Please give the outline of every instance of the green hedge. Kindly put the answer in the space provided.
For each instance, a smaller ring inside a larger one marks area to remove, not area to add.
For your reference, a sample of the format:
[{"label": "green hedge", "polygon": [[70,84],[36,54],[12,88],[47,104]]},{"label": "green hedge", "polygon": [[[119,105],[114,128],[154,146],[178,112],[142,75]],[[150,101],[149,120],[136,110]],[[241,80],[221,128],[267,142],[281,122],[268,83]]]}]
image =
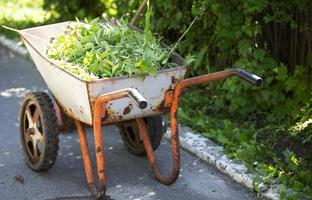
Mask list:
[{"label": "green hedge", "polygon": [[[182,1],[174,0],[170,1],[153,1],[154,17],[154,31],[158,33],[171,43],[175,42],[184,32],[195,16],[200,17],[180,45],[179,51],[182,55],[195,54],[198,62],[189,68],[189,75],[192,76],[220,70],[231,67],[243,67],[263,77],[265,83],[261,89],[256,89],[237,79],[232,79],[216,84],[210,85],[210,90],[219,97],[212,100],[216,110],[227,110],[231,113],[244,118],[250,114],[255,113],[271,120],[279,120],[290,119],[295,120],[310,117],[312,112],[312,75],[312,2],[307,0],[294,1],[248,0],[235,0],[231,1],[223,0],[186,0]],[[138,7],[138,3],[129,3],[129,1],[118,1],[119,16],[134,14],[125,12],[134,10]]]}]

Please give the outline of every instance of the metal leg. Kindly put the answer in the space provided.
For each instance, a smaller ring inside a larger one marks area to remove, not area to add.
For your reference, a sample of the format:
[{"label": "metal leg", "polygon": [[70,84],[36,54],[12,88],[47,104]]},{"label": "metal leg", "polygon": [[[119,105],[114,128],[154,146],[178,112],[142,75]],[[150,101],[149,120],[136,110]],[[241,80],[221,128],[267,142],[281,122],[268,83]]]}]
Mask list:
[{"label": "metal leg", "polygon": [[80,144],[83,161],[87,183],[88,183],[90,190],[96,199],[103,199],[105,196],[106,186],[105,165],[105,161],[104,146],[102,140],[102,125],[101,120],[106,109],[106,103],[113,100],[128,97],[135,103],[137,104],[139,108],[144,109],[147,105],[146,100],[139,94],[137,90],[130,88],[125,89],[110,93],[99,96],[95,101],[94,107],[93,124],[93,130],[95,146],[96,160],[98,176],[98,180],[99,187],[97,189],[94,183],[94,179],[90,155],[84,127],[80,121],[76,120],[75,121],[77,128],[78,135],[80,140]]},{"label": "metal leg", "polygon": [[174,183],[177,179],[179,175],[180,169],[180,158],[179,139],[177,129],[173,129],[177,131],[172,130],[171,141],[172,153],[173,161],[172,172],[170,177],[164,177],[159,171],[158,165],[150,142],[146,125],[142,118],[137,118],[136,121],[138,125],[140,135],[141,135],[146,152],[152,171],[156,179],[160,182],[166,185],[169,185]]},{"label": "metal leg", "polygon": [[[99,187],[96,193],[96,198],[99,199],[103,198],[105,196],[106,184],[105,165],[105,161],[104,146],[102,140],[102,123],[101,119],[103,118],[102,114],[105,115],[106,105],[107,102],[117,99],[128,97],[133,100],[137,104],[139,108],[144,109],[147,105],[146,100],[139,94],[137,90],[130,88],[126,88],[128,89],[121,90],[114,92],[102,95],[96,98],[94,106],[93,123],[93,130],[95,146],[96,159],[97,167],[97,171],[99,183]],[[89,173],[92,172],[91,166],[89,170],[85,169],[88,172],[87,179],[88,182],[88,176],[93,181],[93,177],[90,177]],[[87,164],[84,165],[88,167],[88,165],[91,164],[90,158],[86,159]]]},{"label": "metal leg", "polygon": [[[88,146],[87,137],[86,139],[85,129],[83,125],[80,121],[76,120],[75,119],[75,123],[76,125],[79,138],[80,145],[81,151],[84,167],[85,174],[86,176],[86,180],[90,191],[94,196],[96,199],[104,197],[105,193],[105,175],[104,178],[101,183],[101,179],[98,180],[100,180],[99,183],[100,186],[98,190],[97,190],[94,182],[94,178],[93,174],[92,165],[90,154]],[[103,156],[103,163],[104,161],[104,154]],[[104,179],[104,183],[103,185],[103,181]]]},{"label": "metal leg", "polygon": [[103,107],[101,103],[96,102],[95,104],[94,117],[93,129],[95,146],[96,159],[98,176],[99,180],[99,192],[103,192],[104,193],[99,195],[103,195],[105,194],[106,184],[105,165],[105,161],[104,146],[102,140],[102,133],[101,118],[101,114],[103,110]]},{"label": "metal leg", "polygon": [[86,179],[90,192],[94,194],[95,192],[96,194],[96,186],[95,188],[93,173],[91,160],[90,153],[88,148],[88,144],[85,132],[85,129],[83,125],[80,121],[75,120],[76,128],[77,126],[77,131],[79,139],[82,157],[83,160],[84,168]]}]

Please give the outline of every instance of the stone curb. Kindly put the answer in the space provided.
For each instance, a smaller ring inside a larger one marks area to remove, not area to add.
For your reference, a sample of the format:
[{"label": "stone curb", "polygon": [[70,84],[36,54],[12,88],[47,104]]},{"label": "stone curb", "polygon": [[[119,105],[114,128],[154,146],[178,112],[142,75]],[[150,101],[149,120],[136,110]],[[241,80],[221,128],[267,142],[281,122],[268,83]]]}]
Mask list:
[{"label": "stone curb", "polygon": [[[251,190],[254,190],[253,181],[253,175],[248,172],[246,166],[240,162],[229,159],[225,154],[223,148],[207,138],[204,137],[199,134],[194,132],[191,128],[184,126],[179,126],[179,132],[180,144],[182,148],[190,152],[204,161],[212,165],[216,168],[223,173],[228,175],[235,181]],[[264,186],[260,189],[264,192],[261,192],[260,196],[267,199],[274,200],[279,200],[280,196],[278,192],[278,186],[270,188]],[[168,128],[165,134],[166,139],[170,139],[170,129]]]},{"label": "stone curb", "polygon": [[[253,178],[252,174],[248,173],[246,167],[240,162],[234,161],[230,159],[225,155],[223,147],[216,144],[207,138],[193,132],[191,128],[184,126],[179,126],[179,134],[181,147],[188,151],[192,153],[201,159],[215,167],[223,173],[229,175],[232,179],[253,191],[254,188],[253,183]],[[22,42],[17,42],[2,35],[0,35],[0,44],[6,47],[12,51],[22,56],[27,56],[28,53],[25,47],[21,46]],[[268,190],[264,188],[268,187],[263,186],[265,191],[260,194],[262,197],[273,200],[279,200],[278,187],[271,188]],[[167,129],[165,136],[168,140],[170,137],[170,129]]]},{"label": "stone curb", "polygon": [[0,44],[1,44],[9,49],[15,53],[17,53],[19,55],[23,56],[27,56],[28,54],[28,53],[25,47],[21,46],[22,44],[22,42],[20,41],[18,42],[8,38],[6,36],[2,35],[0,35]]}]

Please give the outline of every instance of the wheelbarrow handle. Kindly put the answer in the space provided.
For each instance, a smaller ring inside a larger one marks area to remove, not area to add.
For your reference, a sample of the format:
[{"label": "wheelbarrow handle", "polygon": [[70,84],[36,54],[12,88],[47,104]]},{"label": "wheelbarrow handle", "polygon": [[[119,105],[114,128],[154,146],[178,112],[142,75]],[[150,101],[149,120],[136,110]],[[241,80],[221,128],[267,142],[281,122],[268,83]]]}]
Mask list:
[{"label": "wheelbarrow handle", "polygon": [[147,106],[147,101],[136,89],[130,88],[128,90],[128,97],[134,102],[135,102],[140,109],[145,109]]},{"label": "wheelbarrow handle", "polygon": [[122,98],[127,97],[141,109],[145,109],[147,106],[147,101],[136,89],[132,88],[126,88],[121,90],[120,90],[98,96],[96,102],[98,102],[100,104],[106,103],[109,101],[110,101]]},{"label": "wheelbarrow handle", "polygon": [[238,76],[243,79],[258,87],[260,87],[261,86],[263,81],[261,80],[263,79],[258,76],[254,74],[250,73],[245,70],[241,68],[234,68],[233,71],[235,71]]},{"label": "wheelbarrow handle", "polygon": [[178,94],[185,88],[194,85],[203,84],[212,81],[228,78],[232,76],[238,76],[243,79],[257,86],[261,86],[262,82],[262,78],[261,78],[256,75],[250,73],[240,68],[233,68],[231,69],[203,75],[189,78],[183,80],[178,83],[174,90],[176,94]]}]

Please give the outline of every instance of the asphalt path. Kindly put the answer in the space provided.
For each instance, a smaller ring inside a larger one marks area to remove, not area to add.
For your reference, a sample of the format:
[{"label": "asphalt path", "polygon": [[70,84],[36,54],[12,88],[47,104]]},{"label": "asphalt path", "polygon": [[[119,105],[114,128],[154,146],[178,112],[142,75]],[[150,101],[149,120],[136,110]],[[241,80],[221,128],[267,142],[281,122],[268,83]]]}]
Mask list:
[{"label": "asphalt path", "polygon": [[[25,165],[19,138],[18,116],[20,107],[20,100],[25,93],[31,91],[48,91],[44,82],[31,60],[26,59],[16,55],[0,45],[0,171],[0,200],[46,200],[77,199],[85,200],[90,199],[86,186],[79,146],[76,132],[60,134],[60,146],[58,158],[54,167],[47,172],[41,173],[35,173]],[[182,149],[181,155],[181,171],[180,176],[176,183],[170,186],[162,185],[154,179],[147,161],[145,157],[138,157],[129,153],[123,144],[117,128],[113,126],[103,127],[103,138],[105,146],[106,156],[107,188],[108,199],[121,200],[170,200],[174,199],[185,200],[232,200],[255,199],[251,193],[215,169]],[[156,153],[162,171],[167,174],[171,171],[170,144],[164,139]],[[93,141],[91,130],[87,130],[92,157],[94,161]]]}]

